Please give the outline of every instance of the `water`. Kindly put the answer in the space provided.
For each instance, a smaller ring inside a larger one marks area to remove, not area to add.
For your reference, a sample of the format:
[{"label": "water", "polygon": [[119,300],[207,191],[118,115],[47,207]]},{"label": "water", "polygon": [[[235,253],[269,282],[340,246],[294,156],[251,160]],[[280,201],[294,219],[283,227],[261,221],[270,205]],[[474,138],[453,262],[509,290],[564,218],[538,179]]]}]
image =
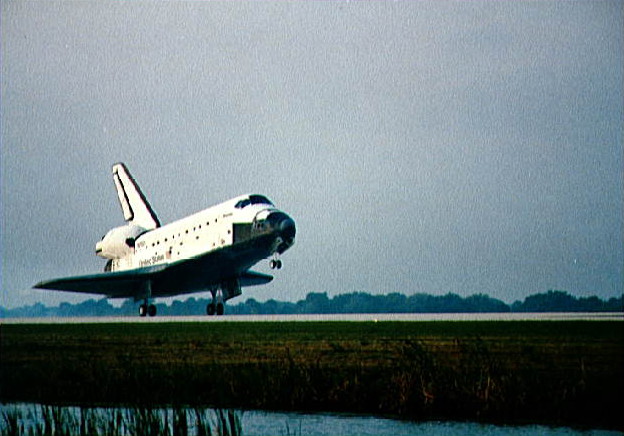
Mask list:
[{"label": "water", "polygon": [[425,435],[430,436],[533,436],[537,435],[548,436],[595,436],[622,435],[620,432],[600,430],[578,430],[564,427],[528,426],[498,426],[486,424],[450,422],[412,422],[365,416],[322,414],[305,414],[247,411],[243,413],[241,423],[245,435],[253,436],[258,435],[299,435],[306,436],[345,435],[376,436],[382,435],[411,436]]},{"label": "water", "polygon": [[[202,421],[208,424],[213,434],[253,435],[296,435],[307,436],[346,435],[377,436],[381,435],[412,436],[424,435],[429,436],[531,436],[535,435],[552,436],[608,436],[623,435],[623,432],[593,429],[583,430],[564,427],[551,427],[534,425],[522,426],[501,426],[486,424],[459,422],[410,422],[370,416],[341,414],[273,412],[244,410],[180,409],[151,409],[151,420],[155,417],[161,427],[170,429],[175,419],[174,415],[181,411],[188,425],[188,434],[193,435],[198,434],[198,423]],[[65,418],[51,418],[50,410],[39,405],[29,404],[0,404],[0,434],[9,434],[7,416],[14,416],[24,428],[24,434],[38,435],[36,428],[42,429],[44,420],[60,420],[65,419],[67,428],[72,428],[67,422],[79,423],[86,416],[94,417],[100,429],[103,421],[112,422],[117,426],[122,425],[125,430],[115,429],[115,434],[134,434],[139,425],[148,425],[145,421],[145,414],[132,409],[110,408],[83,409],[76,407],[55,407],[55,416]],[[228,425],[233,420],[237,421],[235,430],[218,431],[220,425]],[[202,413],[203,419],[199,420],[197,413]],[[171,434],[171,430],[163,432]]]}]

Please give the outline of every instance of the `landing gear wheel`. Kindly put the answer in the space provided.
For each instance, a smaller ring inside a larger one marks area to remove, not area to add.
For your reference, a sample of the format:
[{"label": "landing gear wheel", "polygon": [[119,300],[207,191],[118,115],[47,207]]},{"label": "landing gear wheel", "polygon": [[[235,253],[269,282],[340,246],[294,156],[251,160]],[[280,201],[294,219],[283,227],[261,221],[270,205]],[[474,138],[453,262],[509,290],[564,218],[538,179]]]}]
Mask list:
[{"label": "landing gear wheel", "polygon": [[214,303],[211,303],[207,305],[207,315],[211,316],[215,314],[215,312],[216,308]]},{"label": "landing gear wheel", "polygon": [[219,315],[223,315],[224,313],[224,305],[222,303],[218,303],[216,306],[216,314]]},{"label": "landing gear wheel", "polygon": [[144,317],[146,316],[148,312],[148,308],[146,304],[141,304],[139,307],[139,315],[140,317]]},{"label": "landing gear wheel", "polygon": [[150,304],[147,308],[147,314],[151,317],[155,316],[157,312],[156,306],[152,304]]},{"label": "landing gear wheel", "polygon": [[281,260],[271,260],[269,264],[270,268],[273,269],[281,269],[282,265],[282,264]]}]

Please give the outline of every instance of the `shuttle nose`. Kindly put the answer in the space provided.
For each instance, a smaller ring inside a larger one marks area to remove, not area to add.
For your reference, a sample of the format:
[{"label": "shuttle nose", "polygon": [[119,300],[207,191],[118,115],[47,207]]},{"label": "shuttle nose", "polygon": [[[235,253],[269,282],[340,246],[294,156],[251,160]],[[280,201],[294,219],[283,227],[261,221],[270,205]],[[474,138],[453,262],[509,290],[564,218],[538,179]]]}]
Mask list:
[{"label": "shuttle nose", "polygon": [[294,239],[296,234],[296,226],[294,220],[286,214],[282,212],[272,212],[267,218],[267,220],[270,224],[271,228],[277,232],[284,242],[289,247],[294,243]]},{"label": "shuttle nose", "polygon": [[279,222],[278,230],[284,238],[290,240],[294,239],[296,232],[296,227],[294,221],[291,217],[286,217]]}]

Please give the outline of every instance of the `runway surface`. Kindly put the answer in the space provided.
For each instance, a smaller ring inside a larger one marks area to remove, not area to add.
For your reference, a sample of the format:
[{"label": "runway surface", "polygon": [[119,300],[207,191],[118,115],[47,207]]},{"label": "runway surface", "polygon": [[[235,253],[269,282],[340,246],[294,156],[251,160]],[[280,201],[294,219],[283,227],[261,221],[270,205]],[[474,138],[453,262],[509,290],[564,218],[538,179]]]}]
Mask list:
[{"label": "runway surface", "polygon": [[58,318],[54,317],[36,318],[8,318],[0,319],[0,324],[79,324],[102,323],[142,323],[195,322],[294,322],[343,321],[368,321],[373,322],[396,321],[431,322],[440,321],[624,321],[624,313],[617,313],[464,313],[452,314],[448,313],[440,314],[329,314],[307,315],[235,315],[213,316],[169,316],[143,317],[136,316],[114,317],[66,317]]}]

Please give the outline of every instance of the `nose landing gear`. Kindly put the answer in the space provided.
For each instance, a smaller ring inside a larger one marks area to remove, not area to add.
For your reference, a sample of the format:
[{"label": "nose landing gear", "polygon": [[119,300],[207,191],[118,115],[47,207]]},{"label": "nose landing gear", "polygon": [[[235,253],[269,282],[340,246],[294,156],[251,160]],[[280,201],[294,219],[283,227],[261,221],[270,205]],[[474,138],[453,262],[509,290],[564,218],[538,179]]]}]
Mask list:
[{"label": "nose landing gear", "polygon": [[270,269],[281,269],[282,267],[282,261],[278,259],[274,259],[269,262]]}]

